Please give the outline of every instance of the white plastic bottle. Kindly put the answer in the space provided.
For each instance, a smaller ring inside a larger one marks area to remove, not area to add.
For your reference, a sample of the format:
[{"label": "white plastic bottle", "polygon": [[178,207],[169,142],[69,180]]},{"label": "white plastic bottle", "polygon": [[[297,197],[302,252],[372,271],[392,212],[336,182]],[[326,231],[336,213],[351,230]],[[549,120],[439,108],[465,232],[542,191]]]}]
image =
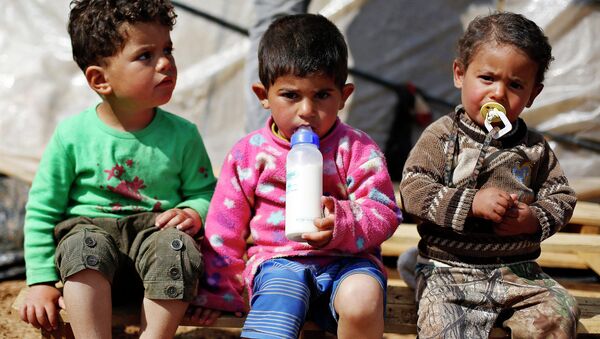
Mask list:
[{"label": "white plastic bottle", "polygon": [[305,242],[301,237],[303,233],[319,231],[314,224],[314,219],[322,216],[321,198],[322,194],[322,176],[323,162],[322,155],[319,150],[319,139],[309,126],[302,126],[291,136],[291,149],[287,156],[286,163],[286,195],[285,228],[286,237],[290,240],[300,242]]}]

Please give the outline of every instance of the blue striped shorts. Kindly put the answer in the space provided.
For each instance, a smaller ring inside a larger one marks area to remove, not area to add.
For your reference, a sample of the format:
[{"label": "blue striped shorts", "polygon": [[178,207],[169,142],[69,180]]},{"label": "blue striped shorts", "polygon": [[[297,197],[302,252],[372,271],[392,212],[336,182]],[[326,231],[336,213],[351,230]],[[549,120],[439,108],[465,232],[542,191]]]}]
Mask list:
[{"label": "blue striped shorts", "polygon": [[332,333],[337,333],[337,314],[334,308],[334,302],[337,289],[341,281],[352,274],[368,274],[377,280],[381,286],[384,297],[386,293],[386,278],[377,265],[366,259],[360,258],[342,258],[326,265],[319,265],[323,258],[278,258],[269,260],[261,264],[254,279],[253,296],[250,302],[250,311],[242,330],[241,337],[248,338],[297,338],[300,331],[306,319],[312,320],[322,328]]}]

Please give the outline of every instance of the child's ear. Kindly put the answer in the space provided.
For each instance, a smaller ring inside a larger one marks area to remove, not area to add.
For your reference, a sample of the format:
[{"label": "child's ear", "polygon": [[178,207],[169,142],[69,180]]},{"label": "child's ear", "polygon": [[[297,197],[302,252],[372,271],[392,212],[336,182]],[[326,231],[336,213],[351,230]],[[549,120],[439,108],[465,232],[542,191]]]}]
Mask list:
[{"label": "child's ear", "polygon": [[252,84],[252,89],[255,94],[259,100],[264,109],[270,109],[270,106],[268,98],[268,92],[267,90],[262,83],[258,82]]},{"label": "child's ear", "polygon": [[526,106],[528,109],[532,105],[536,97],[540,94],[543,89],[544,85],[540,83],[540,84],[535,85],[535,86],[533,89],[529,99]]},{"label": "child's ear", "polygon": [[107,95],[111,93],[112,89],[109,82],[106,80],[104,69],[99,66],[95,65],[93,66],[88,66],[85,71],[85,75],[88,83],[91,88],[96,92],[101,95]]},{"label": "child's ear", "polygon": [[463,87],[462,86],[465,70],[460,62],[456,59],[455,59],[453,63],[453,74],[454,86],[459,89]]},{"label": "child's ear", "polygon": [[341,99],[339,110],[343,109],[346,101],[353,92],[355,88],[354,84],[350,83],[348,83],[344,85],[341,92],[342,96],[342,101]]}]

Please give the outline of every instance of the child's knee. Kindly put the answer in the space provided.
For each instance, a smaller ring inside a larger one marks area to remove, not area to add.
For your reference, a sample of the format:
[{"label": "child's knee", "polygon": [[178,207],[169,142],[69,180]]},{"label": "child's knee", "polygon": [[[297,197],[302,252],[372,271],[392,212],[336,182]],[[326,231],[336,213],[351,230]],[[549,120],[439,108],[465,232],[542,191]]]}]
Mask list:
[{"label": "child's knee", "polygon": [[111,285],[111,281],[106,276],[103,272],[92,269],[85,269],[71,275],[65,279],[65,286],[67,286],[69,282],[75,282],[87,284],[92,284],[96,290],[100,290],[102,288],[109,289],[104,291],[110,291]]},{"label": "child's knee", "polygon": [[567,300],[558,300],[539,305],[530,311],[526,309],[516,313],[509,319],[505,321],[504,326],[511,328],[512,338],[575,338],[577,331],[577,326],[579,314],[579,309],[576,303],[573,303]]},{"label": "child's knee", "polygon": [[190,301],[196,296],[199,277],[203,269],[202,257],[195,241],[189,235],[174,228],[167,228],[151,234],[142,244],[136,259],[136,267],[144,283],[145,297],[149,299]]},{"label": "child's knee", "polygon": [[365,321],[365,319],[372,319],[383,318],[384,296],[384,292],[378,281],[374,278],[365,274],[354,274],[343,280],[339,287],[335,297],[334,304],[337,313],[342,318],[352,319],[356,321]]}]

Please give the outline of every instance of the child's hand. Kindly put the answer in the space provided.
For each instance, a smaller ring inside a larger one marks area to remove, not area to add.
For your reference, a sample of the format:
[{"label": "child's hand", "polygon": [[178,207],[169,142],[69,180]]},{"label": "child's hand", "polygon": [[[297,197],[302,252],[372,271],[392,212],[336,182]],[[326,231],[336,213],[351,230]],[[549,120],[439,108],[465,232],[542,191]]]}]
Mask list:
[{"label": "child's hand", "polygon": [[305,233],[302,235],[302,239],[306,240],[308,244],[316,248],[321,248],[327,245],[331,240],[333,236],[333,231],[335,219],[334,208],[334,203],[332,199],[325,197],[321,198],[324,210],[324,218],[316,218],[314,222],[315,226],[320,230],[312,233]]},{"label": "child's hand", "polygon": [[21,307],[19,313],[21,320],[32,325],[36,328],[43,328],[48,331],[58,328],[58,310],[57,305],[61,308],[65,308],[63,298],[60,291],[52,285],[40,284],[38,285],[34,285],[29,288],[25,301]]},{"label": "child's hand", "polygon": [[181,209],[177,208],[173,208],[162,213],[156,217],[155,226],[159,228],[175,227],[179,230],[184,232],[192,236],[196,235],[202,226],[202,221],[198,213],[194,209],[188,208]]},{"label": "child's hand", "polygon": [[513,197],[506,192],[494,187],[490,187],[488,188],[480,189],[475,195],[472,205],[471,211],[473,216],[489,220],[495,223],[501,223],[508,209],[512,207],[514,203]]},{"label": "child's hand", "polygon": [[528,205],[515,199],[514,206],[507,211],[501,223],[494,225],[494,233],[501,236],[507,236],[523,234],[533,234],[539,231],[539,221]]}]

